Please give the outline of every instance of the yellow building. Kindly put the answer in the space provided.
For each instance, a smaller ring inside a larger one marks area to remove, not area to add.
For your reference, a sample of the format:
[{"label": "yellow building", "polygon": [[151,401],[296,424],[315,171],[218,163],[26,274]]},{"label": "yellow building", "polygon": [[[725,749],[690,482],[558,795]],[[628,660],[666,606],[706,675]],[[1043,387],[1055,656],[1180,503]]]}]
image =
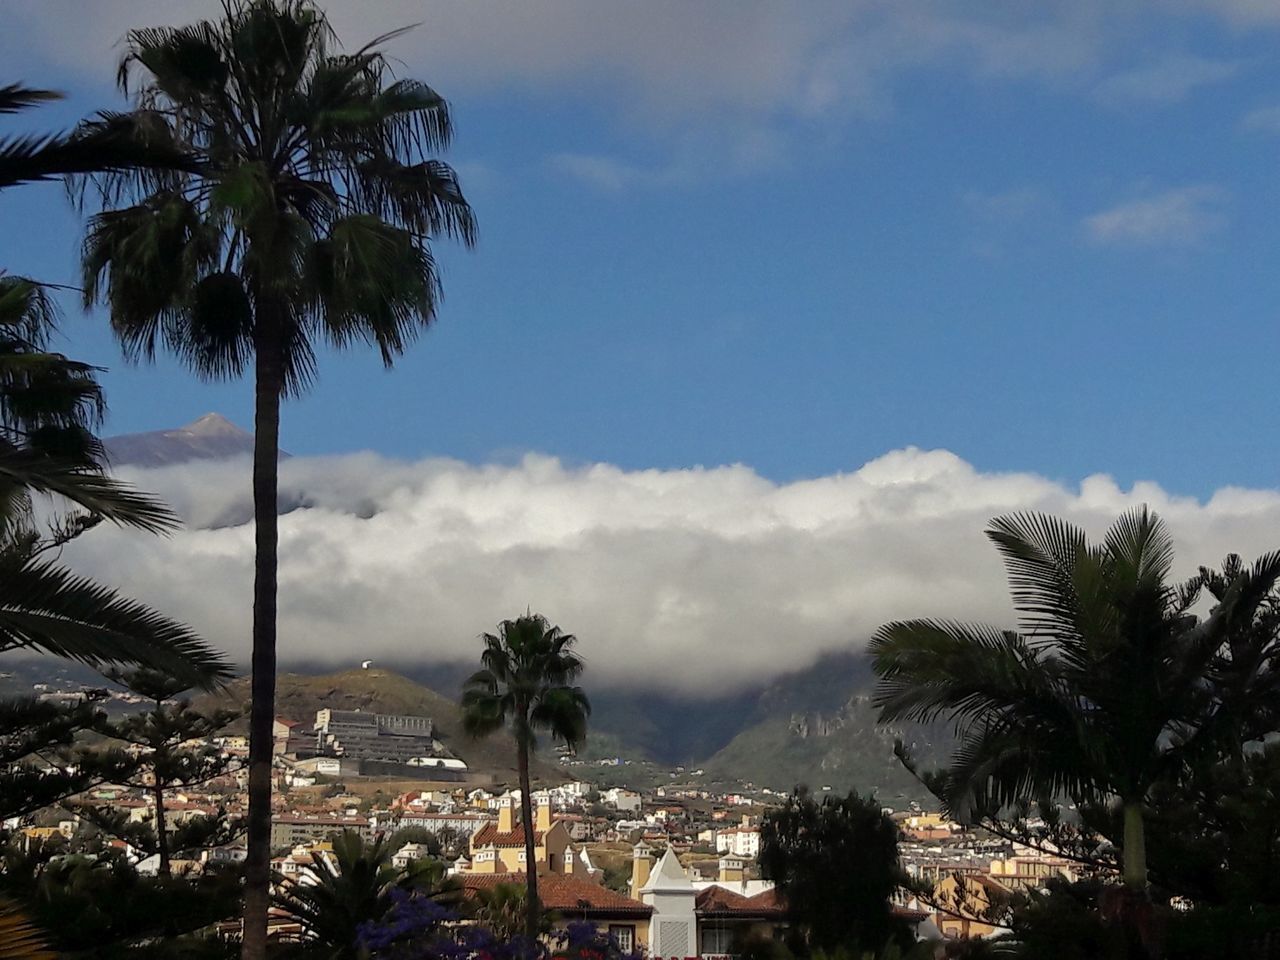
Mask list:
[{"label": "yellow building", "polygon": [[[485,825],[470,837],[469,874],[526,873],[525,837],[514,800],[505,796],[499,803],[497,822]],[[563,822],[552,820],[549,797],[537,797],[534,812],[534,848],[535,868],[538,873],[573,874],[580,863],[572,846],[568,830]]]},{"label": "yellow building", "polygon": [[935,884],[933,921],[944,936],[953,938],[984,937],[1007,929],[989,921],[989,910],[1009,897],[1011,891],[997,880],[982,873],[954,873],[943,877]]},{"label": "yellow building", "polygon": [[1074,883],[1076,877],[1076,873],[1072,862],[1064,858],[1047,855],[1037,854],[1017,856],[991,862],[990,875],[1006,886],[1021,888],[1037,888],[1043,886],[1048,878],[1059,876]]}]

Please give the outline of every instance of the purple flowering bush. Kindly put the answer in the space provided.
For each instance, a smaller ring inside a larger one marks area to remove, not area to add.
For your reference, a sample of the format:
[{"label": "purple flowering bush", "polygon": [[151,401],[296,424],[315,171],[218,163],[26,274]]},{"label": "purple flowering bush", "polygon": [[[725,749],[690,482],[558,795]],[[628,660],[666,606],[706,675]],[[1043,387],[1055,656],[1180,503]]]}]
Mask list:
[{"label": "purple flowering bush", "polygon": [[363,923],[359,929],[357,945],[363,955],[375,960],[643,960],[640,952],[624,953],[613,939],[599,932],[592,923],[575,922],[551,935],[549,943],[520,936],[500,938],[481,924],[461,923],[457,912],[427,897],[416,895],[411,890],[397,890],[392,893],[392,907],[381,920]]}]

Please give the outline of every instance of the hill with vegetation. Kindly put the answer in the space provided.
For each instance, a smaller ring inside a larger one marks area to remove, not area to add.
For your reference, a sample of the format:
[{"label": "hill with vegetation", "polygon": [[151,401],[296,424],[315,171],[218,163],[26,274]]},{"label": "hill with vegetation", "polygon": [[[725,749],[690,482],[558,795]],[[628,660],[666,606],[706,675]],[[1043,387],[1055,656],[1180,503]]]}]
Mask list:
[{"label": "hill with vegetation", "polygon": [[[507,734],[496,734],[488,739],[474,740],[464,734],[460,707],[457,702],[400,674],[384,669],[352,669],[325,675],[282,673],[277,678],[276,712],[278,716],[310,725],[314,720],[316,711],[324,707],[380,713],[428,716],[434,721],[437,738],[456,756],[464,760],[473,772],[492,775],[498,781],[515,781],[515,744]],[[231,709],[247,709],[249,698],[249,678],[238,678],[217,694],[206,695],[197,700],[197,706],[217,705]],[[534,768],[535,775],[550,779],[563,779],[555,766],[544,761]]]}]

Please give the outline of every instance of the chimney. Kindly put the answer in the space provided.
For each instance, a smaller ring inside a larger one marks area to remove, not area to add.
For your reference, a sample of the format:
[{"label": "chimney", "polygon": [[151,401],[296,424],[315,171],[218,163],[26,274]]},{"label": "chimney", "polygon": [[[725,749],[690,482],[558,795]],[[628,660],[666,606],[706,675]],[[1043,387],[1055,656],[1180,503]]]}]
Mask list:
[{"label": "chimney", "polygon": [[544,794],[534,796],[535,806],[534,828],[536,832],[548,832],[552,826],[550,795]]},{"label": "chimney", "polygon": [[744,862],[742,858],[731,856],[724,856],[719,861],[718,882],[722,884],[743,884],[745,877]]},{"label": "chimney", "polygon": [[633,847],[633,862],[629,893],[632,899],[639,899],[639,891],[648,882],[653,863],[652,849],[641,840]]},{"label": "chimney", "polygon": [[506,796],[500,799],[498,805],[498,823],[497,828],[499,833],[511,833],[515,828],[512,797]]}]

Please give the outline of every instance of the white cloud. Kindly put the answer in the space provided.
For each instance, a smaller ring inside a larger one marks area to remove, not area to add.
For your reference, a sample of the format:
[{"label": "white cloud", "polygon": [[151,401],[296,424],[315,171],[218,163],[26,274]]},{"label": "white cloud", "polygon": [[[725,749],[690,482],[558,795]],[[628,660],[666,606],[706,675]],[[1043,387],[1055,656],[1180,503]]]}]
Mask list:
[{"label": "white cloud", "polygon": [[[657,123],[739,123],[755,128],[781,118],[804,120],[885,110],[897,73],[921,67],[957,66],[980,76],[1092,83],[1102,74],[1122,70],[1134,35],[1173,15],[1217,7],[1215,14],[1233,19],[1249,16],[1249,0],[1230,3],[1189,0],[1179,8],[1158,0],[1044,0],[1036,4],[958,0],[714,0],[693,4],[676,0],[543,0],[537,4],[510,0],[323,0],[341,37],[354,44],[407,23],[421,26],[391,46],[408,67],[454,97],[491,87],[574,97],[605,95],[615,104],[614,115]],[[34,56],[107,81],[119,38],[131,27],[182,22],[218,14],[220,0],[8,0],[6,13],[10,28],[0,40],[0,52],[10,64],[29,64]],[[1211,63],[1183,57],[1157,67],[1155,78],[1128,80],[1140,90],[1178,84],[1178,66],[1203,74]]]},{"label": "white cloud", "polygon": [[1280,134],[1280,105],[1257,108],[1245,114],[1241,121],[1241,125],[1246,131],[1270,134]]},{"label": "white cloud", "polygon": [[1227,196],[1222,188],[1212,185],[1195,185],[1175,189],[1123,203],[1084,218],[1084,228],[1094,242],[1104,245],[1155,246],[1184,246],[1194,244],[1225,227],[1227,220],[1221,208]]},{"label": "white cloud", "polygon": [[1044,208],[1049,203],[1042,190],[1032,186],[1019,186],[996,192],[969,190],[961,194],[961,204],[980,221],[998,224],[1010,224],[1022,222]]},{"label": "white cloud", "polygon": [[[473,466],[451,461],[399,462],[368,454],[284,462],[281,491],[306,505],[281,518],[280,644],[282,660],[320,667],[374,657],[387,662],[469,660],[477,654],[477,634],[532,606],[580,637],[593,684],[665,685],[679,691],[725,690],[809,664],[821,652],[861,644],[880,623],[898,617],[942,615],[1010,622],[999,559],[980,533],[990,517],[1016,510],[1042,510],[1070,517],[1097,534],[1126,506],[1146,501],[1168,518],[1178,542],[1181,575],[1235,550],[1249,557],[1280,544],[1280,490],[1222,490],[1207,503],[1174,497],[1147,483],[1123,492],[1108,478],[1094,475],[1073,489],[1035,475],[982,473],[947,451],[895,450],[852,473],[778,485],[739,465],[710,469],[627,471],[601,464],[572,469],[551,458],[531,455],[515,466]],[[240,659],[248,655],[253,530],[243,523],[249,512],[247,463],[236,461],[130,472],[127,476],[165,496],[189,518],[189,528],[164,541],[101,528],[68,549],[70,563],[184,618]]]},{"label": "white cloud", "polygon": [[1187,54],[1171,54],[1153,62],[1123,70],[1108,77],[1096,86],[1095,91],[1102,101],[1119,104],[1166,104],[1180,101],[1197,88],[1223,82],[1235,76],[1240,71],[1240,64],[1230,61],[1210,59]]},{"label": "white cloud", "polygon": [[565,152],[551,155],[547,159],[548,166],[554,171],[598,189],[614,191],[642,182],[666,181],[670,175],[665,171],[647,171],[638,166],[616,158],[599,155]]}]

